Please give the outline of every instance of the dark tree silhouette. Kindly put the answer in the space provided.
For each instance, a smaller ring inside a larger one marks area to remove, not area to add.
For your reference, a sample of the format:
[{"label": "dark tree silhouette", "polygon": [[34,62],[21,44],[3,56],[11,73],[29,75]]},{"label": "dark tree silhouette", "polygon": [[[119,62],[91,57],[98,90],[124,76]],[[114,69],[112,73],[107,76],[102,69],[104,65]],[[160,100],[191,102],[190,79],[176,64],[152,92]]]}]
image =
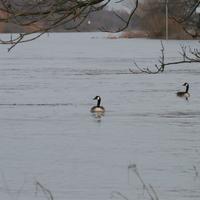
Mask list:
[{"label": "dark tree silhouette", "polygon": [[[103,9],[109,4],[111,0],[2,0],[0,3],[0,22],[8,23],[22,27],[29,28],[28,32],[18,34],[17,36],[6,41],[1,39],[1,44],[11,44],[10,50],[17,44],[31,41],[38,38],[43,34],[52,31],[60,26],[65,25],[65,29],[70,30],[76,30],[86,19],[90,13],[93,13]],[[121,21],[123,25],[113,32],[118,32],[123,30],[127,28],[129,24],[131,19],[135,12],[138,6],[138,0],[134,0],[134,6],[131,10],[127,19],[125,19],[120,16],[116,14],[115,16]],[[101,26],[101,30],[110,31],[102,27]],[[119,3],[123,2],[125,0],[121,0]]]},{"label": "dark tree silhouette", "polygon": [[[175,5],[177,3],[177,9],[172,8],[170,9],[174,11],[171,14],[171,18],[181,25],[184,31],[193,38],[196,39],[200,37],[200,13],[196,13],[198,7],[199,9],[200,5],[200,0],[191,0],[189,1],[185,0],[181,0],[180,2],[176,2],[177,0],[174,1]],[[177,10],[178,9],[181,12],[177,12]],[[173,4],[172,5],[173,7]]]}]

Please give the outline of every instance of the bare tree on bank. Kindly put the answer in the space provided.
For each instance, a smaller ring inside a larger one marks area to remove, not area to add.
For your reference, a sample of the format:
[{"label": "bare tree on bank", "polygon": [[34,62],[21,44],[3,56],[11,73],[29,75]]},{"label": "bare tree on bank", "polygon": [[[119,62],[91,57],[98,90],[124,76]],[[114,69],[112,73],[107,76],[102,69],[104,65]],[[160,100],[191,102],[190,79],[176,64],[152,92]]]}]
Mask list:
[{"label": "bare tree on bank", "polygon": [[[189,0],[191,1],[184,0],[180,0],[180,2],[177,2],[178,8],[179,11],[180,9],[180,12],[178,12],[169,7],[169,9],[173,10],[170,17],[176,22],[182,26],[182,28],[185,32],[186,33],[192,37],[192,38],[197,39],[200,37],[200,9],[199,11],[200,5],[200,0]],[[175,0],[174,2],[175,4],[177,0]]]},{"label": "bare tree on bank", "polygon": [[166,18],[168,15],[168,20],[169,38],[177,39],[181,39],[185,38],[189,39],[193,38],[197,39],[200,35],[200,15],[195,11],[200,5],[200,0],[189,0],[191,1],[185,0],[146,0],[142,3],[141,3],[139,9],[138,7],[138,12],[141,13],[141,28],[148,33],[149,37],[154,38],[164,38],[166,35]]},{"label": "bare tree on bank", "polygon": [[[21,33],[17,35],[17,36],[6,41],[1,39],[1,44],[11,44],[10,50],[17,44],[31,41],[38,38],[45,33],[49,32],[55,29],[60,26],[65,25],[65,30],[77,30],[80,25],[85,21],[90,14],[96,12],[105,8],[109,3],[110,5],[111,0],[2,0],[0,3],[0,22],[13,24],[24,28],[29,30],[25,33]],[[135,2],[134,6],[131,10],[127,19],[125,19],[120,16],[116,14],[116,17],[124,24],[118,28],[115,32],[121,31],[127,28],[128,25],[138,6],[138,0],[134,0]],[[122,0],[118,3],[120,3],[126,0]],[[109,31],[108,29],[104,31]],[[37,33],[36,35],[33,33]]]}]

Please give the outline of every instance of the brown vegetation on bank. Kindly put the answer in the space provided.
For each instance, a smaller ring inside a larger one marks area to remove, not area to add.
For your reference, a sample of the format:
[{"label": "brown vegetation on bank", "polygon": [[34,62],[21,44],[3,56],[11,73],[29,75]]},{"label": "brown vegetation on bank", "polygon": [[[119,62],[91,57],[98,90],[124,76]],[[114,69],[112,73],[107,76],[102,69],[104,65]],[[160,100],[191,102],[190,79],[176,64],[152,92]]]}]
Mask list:
[{"label": "brown vegetation on bank", "polygon": [[[109,36],[109,38],[142,38],[165,39],[166,37],[166,0],[146,0],[138,6],[137,15],[139,24],[138,29],[129,30],[125,32],[118,36]],[[200,19],[198,14],[194,10],[195,6],[197,6],[197,1],[193,0],[189,1],[183,0],[168,0],[168,39],[197,39],[200,37],[199,30]],[[185,20],[189,14],[191,17]],[[191,16],[191,9],[194,12]]]},{"label": "brown vegetation on bank", "polygon": [[146,31],[138,30],[134,31],[133,29],[133,31],[128,31],[122,32],[122,33],[117,35],[115,34],[109,34],[108,37],[110,39],[118,39],[122,38],[126,39],[133,38],[147,38],[149,37],[147,32]]},{"label": "brown vegetation on bank", "polygon": [[[124,38],[155,38],[160,39],[165,38],[166,32],[165,0],[147,0],[139,3],[139,5],[133,19],[130,21],[129,26],[126,30],[126,32],[123,32],[119,35],[110,35],[107,37],[111,39]],[[194,4],[196,0],[192,0],[189,2],[185,0],[169,0],[169,18],[168,22],[169,34],[169,39],[189,39],[196,38],[192,36],[197,36],[196,31],[200,22],[198,16],[195,16],[188,22],[184,26],[176,20],[174,18],[178,19],[182,17],[187,14],[187,10],[189,10],[190,6]],[[74,30],[69,30],[71,26],[75,23],[73,20],[70,22],[57,27],[51,29],[52,32],[81,31],[79,32],[92,32],[104,30],[108,30],[113,33],[119,27],[123,26],[123,21],[116,17],[116,13],[111,10],[104,9],[97,12],[91,12],[87,17],[85,21],[78,27]],[[7,22],[0,22],[0,32],[9,33],[27,33],[37,31],[38,27],[44,27],[48,24],[47,20],[43,20],[32,24],[29,26],[22,26],[15,24]],[[125,11],[117,11],[117,15],[118,15],[123,19],[128,19],[129,13]],[[4,12],[0,9],[0,18],[8,17],[8,13]],[[193,35],[188,33],[189,32],[195,33]],[[191,24],[195,25],[191,28]],[[177,14],[177,10],[180,11]],[[196,24],[196,29],[194,28]]]}]

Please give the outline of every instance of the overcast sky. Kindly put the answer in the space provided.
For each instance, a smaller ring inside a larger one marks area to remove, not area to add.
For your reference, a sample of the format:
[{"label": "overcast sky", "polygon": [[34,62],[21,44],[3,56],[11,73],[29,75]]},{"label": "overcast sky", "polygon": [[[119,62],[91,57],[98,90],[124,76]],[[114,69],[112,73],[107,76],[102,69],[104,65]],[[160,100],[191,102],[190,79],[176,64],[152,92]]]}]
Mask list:
[{"label": "overcast sky", "polygon": [[[135,0],[124,0],[120,2],[120,0],[111,0],[110,5],[109,3],[109,8],[122,9],[128,11],[132,10],[133,9]],[[139,3],[145,1],[143,0],[139,0]],[[119,2],[121,3],[118,3]]]}]

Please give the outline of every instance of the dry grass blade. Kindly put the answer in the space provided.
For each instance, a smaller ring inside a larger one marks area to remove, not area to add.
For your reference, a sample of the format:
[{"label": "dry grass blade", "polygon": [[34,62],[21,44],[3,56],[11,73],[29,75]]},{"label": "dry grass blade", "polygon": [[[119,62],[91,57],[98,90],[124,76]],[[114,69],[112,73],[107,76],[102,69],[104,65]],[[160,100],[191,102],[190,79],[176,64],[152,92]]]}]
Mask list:
[{"label": "dry grass blade", "polygon": [[147,186],[142,178],[143,177],[141,177],[136,165],[134,164],[132,164],[128,166],[128,170],[132,170],[135,174],[139,180],[143,187],[144,191],[146,191],[146,192],[150,198],[152,200],[159,200],[158,196],[156,192],[152,186],[150,185],[149,187]]},{"label": "dry grass blade", "polygon": [[48,200],[54,200],[54,198],[50,190],[48,189],[40,183],[41,182],[36,181],[36,196],[38,192],[38,190],[39,188]]}]

